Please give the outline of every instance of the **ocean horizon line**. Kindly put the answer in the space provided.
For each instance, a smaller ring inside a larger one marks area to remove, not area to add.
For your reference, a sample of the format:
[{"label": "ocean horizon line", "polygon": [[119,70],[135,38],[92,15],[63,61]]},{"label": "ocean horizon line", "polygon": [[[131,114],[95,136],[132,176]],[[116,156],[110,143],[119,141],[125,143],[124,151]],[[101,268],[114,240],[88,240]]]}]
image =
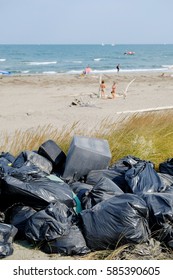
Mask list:
[{"label": "ocean horizon line", "polygon": [[71,45],[75,45],[79,46],[81,45],[85,45],[90,46],[88,45],[95,46],[93,45],[99,46],[99,45],[104,47],[105,46],[116,46],[133,45],[173,45],[173,43],[110,43],[105,43],[99,42],[101,43],[0,43],[0,45],[13,45],[11,46],[20,45],[24,46],[29,45],[29,46],[31,45],[38,46],[42,45],[46,46],[53,45],[61,45],[59,46],[65,45],[69,46]]}]

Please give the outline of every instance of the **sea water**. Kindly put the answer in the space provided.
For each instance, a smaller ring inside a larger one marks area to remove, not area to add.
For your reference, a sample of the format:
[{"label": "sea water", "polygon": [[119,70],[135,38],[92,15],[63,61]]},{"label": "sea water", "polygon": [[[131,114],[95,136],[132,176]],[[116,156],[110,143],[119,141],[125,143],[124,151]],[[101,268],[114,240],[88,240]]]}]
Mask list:
[{"label": "sea water", "polygon": [[[112,73],[116,72],[116,65],[120,63],[120,72],[161,71],[163,72],[168,71],[173,71],[173,44],[147,45],[113,45],[109,44],[91,45],[4,45],[0,45],[0,70],[1,74],[10,72],[11,75],[51,74],[65,73],[72,74],[79,74],[89,65],[93,73]],[[132,55],[124,54],[130,51],[135,53]]]}]

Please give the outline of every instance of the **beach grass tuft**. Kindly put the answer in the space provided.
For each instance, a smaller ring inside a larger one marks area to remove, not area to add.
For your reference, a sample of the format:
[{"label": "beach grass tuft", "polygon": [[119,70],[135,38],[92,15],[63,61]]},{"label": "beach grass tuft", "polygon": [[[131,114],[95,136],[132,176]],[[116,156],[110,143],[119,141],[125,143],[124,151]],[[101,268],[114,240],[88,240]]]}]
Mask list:
[{"label": "beach grass tuft", "polygon": [[157,169],[160,162],[162,162],[169,158],[173,158],[173,125],[172,127],[173,119],[173,111],[165,111],[161,112],[137,113],[127,117],[122,118],[116,122],[111,121],[111,119],[103,119],[102,124],[91,131],[87,131],[86,127],[82,129],[79,127],[77,122],[70,127],[63,127],[60,129],[54,128],[51,124],[43,127],[39,126],[34,129],[29,129],[25,131],[17,130],[11,135],[6,132],[1,134],[0,151],[3,152],[9,152],[15,156],[25,150],[37,150],[42,143],[50,139],[55,141],[62,150],[67,153],[71,141],[74,134],[104,139],[108,140],[112,156],[111,164],[125,156],[130,155],[135,156],[141,159],[152,161]]}]

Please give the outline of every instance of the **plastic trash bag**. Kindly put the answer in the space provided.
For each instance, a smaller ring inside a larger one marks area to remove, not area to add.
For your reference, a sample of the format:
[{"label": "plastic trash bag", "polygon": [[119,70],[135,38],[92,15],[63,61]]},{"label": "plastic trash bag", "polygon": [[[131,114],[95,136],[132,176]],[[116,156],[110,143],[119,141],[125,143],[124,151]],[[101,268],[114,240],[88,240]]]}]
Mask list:
[{"label": "plastic trash bag", "polygon": [[119,172],[124,173],[130,168],[137,163],[142,161],[141,159],[136,157],[132,155],[128,155],[126,156],[122,158],[121,158],[114,163],[109,167],[109,169]]},{"label": "plastic trash bag", "polygon": [[158,192],[163,190],[164,188],[164,184],[163,182],[157,173],[154,169],[152,163],[145,161],[139,161],[126,171],[125,176],[125,178],[129,186],[134,194],[141,194],[145,192]]},{"label": "plastic trash bag", "polygon": [[7,160],[9,162],[7,163],[12,163],[15,159],[15,158],[11,153],[7,152],[3,152],[0,154],[0,158],[3,158]]},{"label": "plastic trash bag", "polygon": [[168,158],[167,160],[159,164],[159,170],[161,173],[165,173],[168,174],[173,175],[173,158]]},{"label": "plastic trash bag", "polygon": [[45,174],[45,172],[41,171],[40,168],[32,164],[27,166],[24,165],[19,168],[12,168],[8,173],[8,175],[10,175],[16,178],[25,182],[28,182],[33,179],[38,178],[44,177],[48,174]]},{"label": "plastic trash bag", "polygon": [[161,178],[164,188],[163,186],[162,192],[167,191],[165,190],[169,189],[169,187],[173,186],[173,176],[169,174],[157,172],[158,176]]},{"label": "plastic trash bag", "polygon": [[9,161],[4,158],[0,158],[0,177],[1,179],[4,175],[9,174],[10,174],[10,172],[14,169],[10,166],[12,165],[9,165]]},{"label": "plastic trash bag", "polygon": [[123,191],[111,180],[107,178],[103,177],[93,186],[93,187],[91,191],[86,192],[85,195],[82,196],[81,200],[81,204],[83,209],[87,209],[91,208],[95,205],[100,202],[108,199],[117,195],[123,194]]},{"label": "plastic trash bag", "polygon": [[11,224],[15,226],[18,230],[17,235],[16,233],[16,238],[20,239],[21,238],[25,238],[25,227],[28,219],[35,213],[36,213],[36,209],[35,211],[32,207],[21,205],[15,205],[9,209],[6,213],[6,218],[9,222]]},{"label": "plastic trash bag", "polygon": [[13,254],[13,243],[12,245],[15,236],[17,232],[17,228],[12,225],[4,223],[0,223],[0,258],[4,258],[5,257]]},{"label": "plastic trash bag", "polygon": [[132,193],[132,191],[128,185],[127,181],[125,179],[125,175],[126,171],[130,169],[132,166],[138,162],[143,161],[138,158],[130,155],[127,156],[122,158],[117,161],[110,166],[109,165],[108,169],[96,170],[91,170],[87,176],[86,181],[86,183],[93,185],[94,185],[103,177],[105,177],[111,179],[123,192],[128,193]]},{"label": "plastic trash bag", "polygon": [[164,224],[165,222],[169,221],[173,222],[173,189],[172,192],[162,192],[156,193],[158,192],[152,193],[146,193],[142,195],[143,198],[146,202],[148,208],[150,212],[150,220],[152,225],[154,225],[156,223],[160,225]]},{"label": "plastic trash bag", "polygon": [[160,241],[164,241],[165,243],[169,243],[173,245],[173,188],[171,185],[165,192],[155,193],[146,193],[142,195],[142,196],[146,203],[149,210],[149,224],[155,238]]},{"label": "plastic trash bag", "polygon": [[25,180],[25,181],[29,180],[30,177],[36,178],[37,177],[43,177],[47,175],[48,174],[43,171],[37,166],[28,161],[26,166],[25,164],[26,162],[22,165],[20,167],[16,167],[12,166],[12,163],[7,159],[9,156],[7,158],[2,156],[1,158],[0,156],[0,178],[2,178],[6,175],[10,175],[15,177],[21,180]]},{"label": "plastic trash bag", "polygon": [[131,190],[128,185],[125,179],[125,170],[123,169],[122,171],[118,170],[109,169],[108,167],[108,169],[98,170],[91,170],[88,174],[86,179],[86,183],[92,185],[94,185],[103,177],[107,178],[111,180],[124,192],[131,192]]},{"label": "plastic trash bag", "polygon": [[148,240],[150,232],[148,222],[148,209],[144,200],[136,195],[130,194],[121,194],[123,195],[116,196],[95,205],[93,208],[84,210],[79,214],[82,220],[83,234],[85,238],[87,246],[92,250],[109,249],[114,249],[117,244],[129,243],[130,242],[138,243],[145,242]]},{"label": "plastic trash bag", "polygon": [[66,205],[59,202],[55,203],[57,204],[49,204],[46,208],[42,210],[37,212],[28,219],[25,229],[25,233],[26,237],[33,241],[38,242],[47,240],[48,241],[53,240],[60,236],[67,235],[70,231],[71,222],[72,218],[71,213]]},{"label": "plastic trash bag", "polygon": [[65,204],[69,207],[74,207],[73,194],[68,184],[60,182],[53,181],[45,177],[38,179],[33,179],[28,182],[24,182],[15,178],[11,176],[5,176],[1,181],[1,196],[7,205],[11,205],[15,203],[22,203],[28,206],[30,206],[37,210],[39,210],[47,206],[49,203],[59,201]]},{"label": "plastic trash bag", "polygon": [[41,171],[47,173],[45,174],[50,174],[52,170],[53,167],[51,162],[47,159],[40,155],[35,152],[29,151],[24,151],[18,155],[15,160],[12,164],[12,167],[17,168],[19,168],[23,166],[23,165],[26,166],[34,165],[40,169]]},{"label": "plastic trash bag", "polygon": [[74,183],[69,184],[70,187],[75,194],[78,195],[79,192],[83,190],[89,191],[87,190],[92,190],[93,186],[79,181],[76,182],[72,182]]},{"label": "plastic trash bag", "polygon": [[45,242],[41,248],[41,250],[48,254],[55,253],[59,253],[63,255],[82,255],[86,254],[90,252],[90,250],[86,245],[85,239],[84,238],[80,230],[76,225],[72,225],[68,234],[67,235],[63,235],[51,241],[49,241]]}]

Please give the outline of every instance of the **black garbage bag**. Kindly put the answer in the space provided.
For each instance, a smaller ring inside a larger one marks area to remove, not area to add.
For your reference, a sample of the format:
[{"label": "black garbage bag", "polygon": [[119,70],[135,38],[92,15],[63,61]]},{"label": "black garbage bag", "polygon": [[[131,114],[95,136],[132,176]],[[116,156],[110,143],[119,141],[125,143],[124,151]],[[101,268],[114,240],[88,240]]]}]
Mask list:
[{"label": "black garbage bag", "polygon": [[9,166],[7,165],[11,163],[6,159],[7,158],[2,157],[0,157],[0,168],[4,166]]},{"label": "black garbage bag", "polygon": [[74,224],[75,225],[72,225],[68,234],[67,235],[63,235],[51,241],[49,241],[45,242],[41,248],[42,251],[49,254],[55,253],[59,253],[63,255],[82,255],[86,254],[90,252],[90,250],[86,245],[86,243],[81,231],[78,226]]},{"label": "black garbage bag", "polygon": [[164,224],[161,225],[163,226],[157,226],[156,232],[154,232],[153,236],[155,236],[155,239],[158,240],[163,243],[168,247],[172,248],[173,250],[173,225],[168,223],[164,223]]},{"label": "black garbage bag", "polygon": [[129,186],[134,194],[141,194],[145,192],[159,192],[163,190],[164,188],[164,184],[163,182],[157,173],[154,169],[152,163],[145,161],[140,161],[133,165],[130,169],[126,171],[125,176],[125,178]]},{"label": "black garbage bag", "polygon": [[5,213],[4,212],[0,212],[0,223],[4,223],[6,218]]},{"label": "black garbage bag", "polygon": [[108,169],[98,170],[91,170],[88,174],[86,179],[86,183],[89,184],[94,185],[103,177],[105,177],[111,179],[123,192],[128,193],[132,193],[132,191],[127,182],[125,178],[126,171],[133,167],[133,166],[139,162],[143,162],[142,160],[134,156],[129,155],[127,156],[122,158],[117,161],[110,166],[109,165]]},{"label": "black garbage bag", "polygon": [[94,185],[103,177],[107,178],[111,180],[124,192],[131,192],[131,190],[128,185],[125,179],[125,171],[123,168],[122,172],[119,170],[110,169],[108,168],[109,169],[97,170],[91,170],[88,174],[86,179],[86,183],[92,185]]},{"label": "black garbage bag", "polygon": [[23,151],[17,156],[15,160],[12,164],[12,167],[17,168],[21,168],[24,164],[24,166],[28,166],[33,165],[38,167],[41,171],[47,173],[45,174],[50,174],[52,170],[53,167],[51,162],[47,159],[44,157],[40,155],[35,152],[29,151]]},{"label": "black garbage bag", "polygon": [[48,241],[56,239],[58,237],[69,234],[72,218],[72,214],[69,210],[69,209],[66,205],[59,202],[54,203],[56,204],[49,204],[46,208],[42,210],[37,212],[29,218],[26,224],[25,229],[25,233],[26,237],[32,241],[39,242],[47,240]]},{"label": "black garbage bag", "polygon": [[0,223],[0,258],[3,258],[13,254],[13,241],[15,236],[17,232],[17,228],[12,225],[4,223]]},{"label": "black garbage bag", "polygon": [[148,240],[150,232],[148,222],[148,209],[144,200],[136,195],[130,194],[124,194],[117,196],[115,196],[94,206],[93,208],[84,210],[79,214],[82,220],[83,234],[85,238],[87,246],[92,250],[109,249],[113,249],[118,245],[131,242],[138,243],[145,242]]},{"label": "black garbage bag", "polygon": [[88,192],[88,191],[92,190],[93,186],[91,185],[89,185],[85,183],[83,183],[79,181],[75,182],[74,182],[70,184],[69,185],[73,192],[73,196],[75,203],[76,204],[74,210],[77,212],[75,213],[80,213],[82,210],[82,204],[81,206],[82,197],[86,195]]},{"label": "black garbage bag", "polygon": [[168,174],[173,175],[173,158],[168,158],[167,160],[159,164],[159,170],[161,173],[165,173]]},{"label": "black garbage bag", "polygon": [[164,192],[172,186],[173,186],[173,176],[169,174],[157,172],[158,176],[160,177],[164,187],[163,188],[161,191]]},{"label": "black garbage bag", "polygon": [[148,207],[149,211],[149,224],[153,235],[157,240],[162,241],[168,244],[173,242],[173,188],[172,186],[165,191],[166,192],[154,193],[146,193],[142,195],[142,196],[146,203]]},{"label": "black garbage bag", "polygon": [[124,194],[123,193],[123,191],[111,180],[105,177],[102,177],[94,186],[91,191],[85,192],[85,196],[84,194],[81,199],[81,204],[83,209],[87,209],[91,208],[95,205],[100,202],[108,199],[116,195]]},{"label": "black garbage bag", "polygon": [[73,192],[77,195],[80,193],[78,192],[84,191],[82,190],[88,191],[92,190],[93,186],[89,184],[88,184],[78,181],[74,182],[69,184],[69,185]]},{"label": "black garbage bag", "polygon": [[142,197],[145,201],[148,207],[150,216],[150,220],[152,225],[156,224],[161,225],[169,221],[173,222],[173,192],[162,192],[158,193],[157,192],[153,193],[146,193],[142,195]]},{"label": "black garbage bag", "polygon": [[8,175],[10,175],[22,181],[27,182],[28,182],[33,179],[38,178],[39,180],[39,178],[47,176],[48,175],[44,172],[40,170],[40,168],[32,164],[26,166],[24,165],[19,168],[11,168],[8,173]]},{"label": "black garbage bag", "polygon": [[67,183],[53,181],[45,177],[38,179],[33,179],[28,182],[24,182],[18,179],[11,176],[6,176],[0,181],[1,197],[3,198],[4,202],[7,206],[7,207],[16,203],[21,203],[21,202],[25,205],[30,206],[37,210],[39,210],[47,206],[49,203],[59,201],[66,204],[69,208],[74,206],[73,195],[72,191]]},{"label": "black garbage bag", "polygon": [[83,183],[79,181],[78,182],[74,182],[70,184],[69,185],[75,195],[74,194],[74,198],[77,197],[77,198],[80,202],[80,206],[81,204],[82,197],[86,195],[87,192],[88,194],[88,191],[91,191],[93,187],[94,186],[84,183]]},{"label": "black garbage bag", "polygon": [[15,158],[11,153],[7,152],[3,152],[0,154],[0,158],[3,158],[7,160],[9,162],[7,163],[12,163],[15,159]]},{"label": "black garbage bag", "polygon": [[24,165],[19,168],[15,168],[10,165],[10,167],[7,162],[2,161],[1,157],[0,159],[0,178],[2,178],[7,175],[10,175],[23,181],[30,181],[31,178],[39,178],[47,176],[47,173],[44,172],[40,170],[40,168],[30,163],[29,165]]},{"label": "black garbage bag", "polygon": [[15,205],[9,209],[6,213],[6,220],[11,224],[15,226],[18,230],[17,234],[16,235],[15,239],[21,239],[25,238],[25,226],[29,218],[35,213],[36,213],[36,210],[35,210],[31,207],[23,205]]},{"label": "black garbage bag", "polygon": [[141,159],[136,157],[132,155],[128,155],[126,156],[122,158],[121,158],[114,163],[109,167],[109,169],[122,173],[124,173],[130,168],[137,163],[142,161]]},{"label": "black garbage bag", "polygon": [[10,173],[13,168],[11,167],[11,163],[9,166],[9,161],[8,160],[4,158],[0,158],[0,178],[1,178],[5,175]]}]

